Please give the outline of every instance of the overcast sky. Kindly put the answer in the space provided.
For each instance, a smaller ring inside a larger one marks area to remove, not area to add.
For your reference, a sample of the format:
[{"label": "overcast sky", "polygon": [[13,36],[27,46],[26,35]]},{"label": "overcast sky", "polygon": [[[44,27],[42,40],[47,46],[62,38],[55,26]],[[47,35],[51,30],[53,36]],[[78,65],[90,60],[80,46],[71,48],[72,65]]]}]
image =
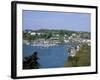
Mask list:
[{"label": "overcast sky", "polygon": [[79,31],[83,31],[90,32],[90,28],[91,24],[90,26],[91,15],[88,13],[80,13],[64,12],[58,12],[42,11],[27,10],[23,10],[23,12],[22,16],[23,20],[22,19],[23,23],[23,28],[24,30],[27,29],[37,30],[42,29],[59,29],[68,30]]}]

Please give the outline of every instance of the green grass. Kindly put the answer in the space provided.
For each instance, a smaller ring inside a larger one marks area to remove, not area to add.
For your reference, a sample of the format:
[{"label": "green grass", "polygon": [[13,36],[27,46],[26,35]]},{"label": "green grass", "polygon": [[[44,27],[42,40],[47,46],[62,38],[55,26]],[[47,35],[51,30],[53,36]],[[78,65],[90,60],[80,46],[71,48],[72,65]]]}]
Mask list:
[{"label": "green grass", "polygon": [[79,51],[77,52],[76,56],[72,58],[73,57],[68,57],[68,61],[65,61],[64,67],[73,67],[86,66],[90,66],[92,64],[90,63],[91,61],[90,62],[91,58],[90,56],[91,56],[90,52],[91,54],[91,47],[86,44],[85,44],[81,46]]}]

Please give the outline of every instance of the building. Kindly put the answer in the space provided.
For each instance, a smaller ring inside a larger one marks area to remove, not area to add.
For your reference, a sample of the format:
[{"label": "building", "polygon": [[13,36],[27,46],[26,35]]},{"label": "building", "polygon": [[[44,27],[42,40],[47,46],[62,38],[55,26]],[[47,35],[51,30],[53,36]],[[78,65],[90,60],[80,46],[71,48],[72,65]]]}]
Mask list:
[{"label": "building", "polygon": [[75,57],[76,53],[76,49],[73,47],[72,47],[68,49],[68,55],[71,57]]},{"label": "building", "polygon": [[30,34],[32,35],[36,35],[36,32],[31,32]]}]

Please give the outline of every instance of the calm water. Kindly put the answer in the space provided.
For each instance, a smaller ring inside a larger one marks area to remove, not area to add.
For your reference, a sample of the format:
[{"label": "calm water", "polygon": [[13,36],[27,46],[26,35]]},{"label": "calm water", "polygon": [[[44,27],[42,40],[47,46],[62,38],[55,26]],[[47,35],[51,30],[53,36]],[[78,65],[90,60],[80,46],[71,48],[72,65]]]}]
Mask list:
[{"label": "calm water", "polygon": [[38,47],[34,46],[28,45],[23,44],[23,56],[25,57],[30,56],[33,52],[37,51],[35,52],[39,52],[38,53],[39,60],[38,61],[41,67],[39,68],[53,68],[60,67],[64,67],[64,64],[67,59],[68,55],[67,51],[68,45],[62,45],[64,44],[60,45],[62,44],[54,46],[53,46],[46,48],[47,47],[42,47],[36,46]]}]

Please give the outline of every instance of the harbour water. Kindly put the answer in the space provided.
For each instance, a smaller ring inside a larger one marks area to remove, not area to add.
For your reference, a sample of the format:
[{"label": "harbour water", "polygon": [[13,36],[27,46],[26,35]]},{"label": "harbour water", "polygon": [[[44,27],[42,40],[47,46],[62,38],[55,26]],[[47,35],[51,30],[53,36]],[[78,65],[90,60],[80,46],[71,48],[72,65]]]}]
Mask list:
[{"label": "harbour water", "polygon": [[23,57],[27,57],[32,55],[33,52],[37,52],[38,53],[38,57],[39,57],[38,61],[40,65],[40,68],[51,68],[64,67],[65,60],[66,62],[68,58],[68,54],[67,49],[69,46],[70,45],[61,44],[47,47],[39,46],[35,46],[23,44]]}]

